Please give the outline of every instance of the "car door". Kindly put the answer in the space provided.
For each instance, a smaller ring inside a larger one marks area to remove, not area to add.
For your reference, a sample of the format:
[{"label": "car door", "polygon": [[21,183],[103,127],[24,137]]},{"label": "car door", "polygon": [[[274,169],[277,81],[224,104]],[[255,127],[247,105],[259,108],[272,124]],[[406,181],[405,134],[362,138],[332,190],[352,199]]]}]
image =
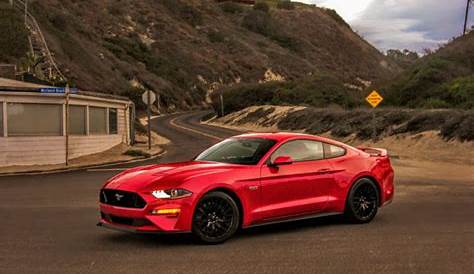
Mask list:
[{"label": "car door", "polygon": [[264,220],[279,218],[290,217],[296,215],[318,213],[325,209],[328,199],[328,192],[333,179],[330,172],[330,164],[324,158],[323,143],[311,140],[291,140],[280,146],[269,158],[266,162],[272,162],[279,156],[289,156],[294,160],[291,164],[274,167],[267,164],[262,165],[261,170],[261,200],[260,217]]}]

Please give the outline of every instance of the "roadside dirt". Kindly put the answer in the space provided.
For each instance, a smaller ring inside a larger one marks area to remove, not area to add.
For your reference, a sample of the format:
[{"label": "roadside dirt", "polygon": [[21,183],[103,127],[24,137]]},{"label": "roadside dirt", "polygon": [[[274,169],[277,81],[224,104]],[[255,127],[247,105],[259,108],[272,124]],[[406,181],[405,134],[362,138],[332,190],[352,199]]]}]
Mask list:
[{"label": "roadside dirt", "polygon": [[[450,181],[454,180],[458,181],[474,183],[474,142],[446,141],[441,138],[437,131],[427,131],[415,134],[402,134],[386,137],[374,143],[370,140],[361,140],[356,138],[354,134],[344,138],[339,138],[332,136],[329,131],[321,136],[328,137],[355,146],[363,146],[378,147],[388,149],[390,155],[392,155],[392,162],[398,176],[408,180],[424,180],[429,179],[437,182]],[[289,112],[297,110],[298,107],[293,107],[286,106],[282,107],[273,107],[275,110],[269,114],[262,113],[262,117],[249,119],[246,114],[250,110],[238,112],[216,119],[212,119],[204,123],[246,132],[271,132],[282,131],[277,125],[281,118]],[[305,133],[304,129],[297,132]],[[254,107],[253,111],[260,107]]]}]

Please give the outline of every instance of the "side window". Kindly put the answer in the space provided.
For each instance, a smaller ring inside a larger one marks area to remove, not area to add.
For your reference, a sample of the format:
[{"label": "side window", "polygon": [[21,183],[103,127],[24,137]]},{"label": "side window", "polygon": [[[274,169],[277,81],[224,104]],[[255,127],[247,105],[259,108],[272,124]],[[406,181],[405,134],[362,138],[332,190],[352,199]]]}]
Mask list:
[{"label": "side window", "polygon": [[90,134],[107,134],[107,110],[106,108],[96,107],[89,107],[89,130]]},{"label": "side window", "polygon": [[290,156],[295,162],[302,161],[320,160],[324,158],[323,144],[320,142],[308,140],[297,140],[293,141],[290,141],[284,144],[280,147],[272,154],[271,159],[272,163],[278,156]]},{"label": "side window", "polygon": [[86,129],[87,125],[86,120],[86,110],[87,112],[86,106],[82,106],[70,105],[69,108],[68,124],[69,128],[69,134],[74,135],[86,135],[87,131]]},{"label": "side window", "polygon": [[337,146],[329,144],[324,144],[324,152],[325,158],[334,158],[343,156],[346,154],[346,150],[344,148]]},{"label": "side window", "polygon": [[110,108],[109,111],[109,134],[117,134],[118,132],[118,128],[117,121],[118,123],[117,114],[117,109],[114,109]]},{"label": "side window", "polygon": [[7,109],[8,127],[8,136],[63,136],[63,105],[59,104],[46,104],[24,103],[8,103]]}]

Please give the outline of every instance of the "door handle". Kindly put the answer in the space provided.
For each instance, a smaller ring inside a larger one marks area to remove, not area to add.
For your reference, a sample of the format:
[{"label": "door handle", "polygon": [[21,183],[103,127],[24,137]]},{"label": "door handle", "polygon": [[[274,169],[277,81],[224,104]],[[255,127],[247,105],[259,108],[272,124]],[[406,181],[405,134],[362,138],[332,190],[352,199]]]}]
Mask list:
[{"label": "door handle", "polygon": [[331,169],[327,168],[322,168],[324,169],[320,169],[315,173],[320,174],[327,174],[331,172]]}]

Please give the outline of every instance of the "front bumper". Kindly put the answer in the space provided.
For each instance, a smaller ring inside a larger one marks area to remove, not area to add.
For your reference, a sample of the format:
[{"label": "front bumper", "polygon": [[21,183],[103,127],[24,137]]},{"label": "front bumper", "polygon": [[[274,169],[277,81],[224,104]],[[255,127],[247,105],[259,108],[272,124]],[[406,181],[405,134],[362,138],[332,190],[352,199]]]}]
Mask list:
[{"label": "front bumper", "polygon": [[110,224],[111,223],[103,222],[102,220],[97,223],[97,227],[102,227],[118,231],[131,233],[142,234],[167,234],[184,233],[188,233],[185,231],[179,231],[171,232],[163,231],[151,230],[132,228],[127,226]]},{"label": "front bumper", "polygon": [[[157,199],[150,195],[140,195],[146,202],[145,208],[135,208],[121,207],[103,203],[99,204],[100,212],[100,219],[98,226],[109,228],[122,231],[138,233],[185,233],[191,231],[193,210],[193,201],[192,197],[187,197],[182,199],[172,200],[165,200]],[[152,212],[160,209],[178,209],[181,211],[177,214],[163,214],[159,215]]]}]

